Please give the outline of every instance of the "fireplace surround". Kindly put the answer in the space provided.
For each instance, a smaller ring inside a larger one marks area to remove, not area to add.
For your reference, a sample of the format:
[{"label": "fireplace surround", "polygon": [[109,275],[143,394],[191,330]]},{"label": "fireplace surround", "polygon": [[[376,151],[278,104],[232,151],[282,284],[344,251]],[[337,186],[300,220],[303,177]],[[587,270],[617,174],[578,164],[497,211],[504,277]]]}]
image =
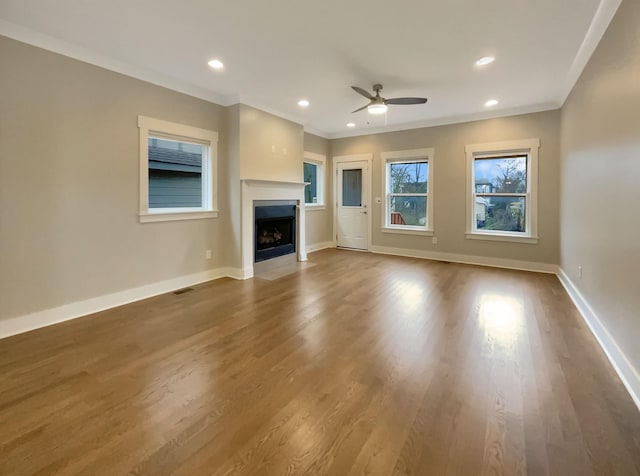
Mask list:
[{"label": "fireplace surround", "polygon": [[[305,242],[305,223],[304,182],[293,182],[251,179],[241,179],[241,239],[242,279],[253,278],[256,251],[255,240],[256,235],[254,214],[256,205],[285,205],[295,207],[295,230],[294,234],[295,248],[293,255],[297,261],[307,261]],[[260,266],[269,263],[269,261],[261,261]]]}]

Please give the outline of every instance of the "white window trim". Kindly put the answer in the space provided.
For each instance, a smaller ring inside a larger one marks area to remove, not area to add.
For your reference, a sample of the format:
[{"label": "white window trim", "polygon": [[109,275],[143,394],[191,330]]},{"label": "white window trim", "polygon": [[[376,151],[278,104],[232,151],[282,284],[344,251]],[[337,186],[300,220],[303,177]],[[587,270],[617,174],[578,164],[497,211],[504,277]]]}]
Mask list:
[{"label": "white window trim", "polygon": [[[382,178],[383,182],[384,200],[382,208],[382,224],[381,231],[384,233],[390,233],[412,235],[433,236],[434,232],[434,182],[433,178],[434,168],[434,148],[421,148],[406,150],[381,152]],[[427,222],[424,227],[401,225],[391,225],[388,220],[387,208],[389,203],[389,195],[390,181],[387,172],[389,164],[394,163],[421,162],[428,161],[427,194]]]},{"label": "white window trim", "polygon": [[[540,139],[528,139],[478,144],[469,144],[465,146],[467,165],[466,239],[511,242],[534,244],[538,243],[538,215],[537,211],[538,193],[538,156],[540,144]],[[522,154],[527,156],[527,184],[525,220],[528,225],[528,231],[524,233],[492,231],[480,231],[476,229],[475,214],[474,165],[476,158],[491,157],[498,157],[502,155],[512,155],[514,154]]]},{"label": "white window trim", "polygon": [[[138,116],[139,138],[139,174],[140,178],[139,219],[141,223],[192,219],[213,218],[218,217],[218,205],[216,181],[217,177],[217,151],[218,133],[213,131],[143,116]],[[203,192],[202,196],[203,206],[191,208],[162,208],[148,209],[149,200],[148,139],[150,135],[157,137],[164,137],[174,140],[182,140],[201,143],[207,147],[209,160],[203,160],[202,173]]]},{"label": "white window trim", "polygon": [[319,166],[321,172],[317,176],[317,190],[319,199],[318,203],[305,203],[305,210],[308,211],[326,210],[326,186],[327,182],[326,177],[327,172],[326,161],[326,156],[321,154],[305,151],[304,154],[303,163],[307,163]]}]

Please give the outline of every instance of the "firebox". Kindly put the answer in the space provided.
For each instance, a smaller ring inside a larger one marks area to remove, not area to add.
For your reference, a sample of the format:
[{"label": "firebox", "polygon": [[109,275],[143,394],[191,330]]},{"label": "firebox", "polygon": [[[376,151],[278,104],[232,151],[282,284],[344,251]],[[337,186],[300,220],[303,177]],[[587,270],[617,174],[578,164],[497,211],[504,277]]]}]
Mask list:
[{"label": "firebox", "polygon": [[280,256],[296,252],[296,205],[274,205],[272,206],[256,206],[254,209],[255,222],[254,251],[255,262],[259,262]]}]

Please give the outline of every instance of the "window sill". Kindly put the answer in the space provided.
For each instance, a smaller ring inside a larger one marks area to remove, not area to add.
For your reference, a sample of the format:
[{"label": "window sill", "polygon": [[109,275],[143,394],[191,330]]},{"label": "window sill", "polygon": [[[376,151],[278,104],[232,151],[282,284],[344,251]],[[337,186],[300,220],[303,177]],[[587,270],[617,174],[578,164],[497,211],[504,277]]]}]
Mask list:
[{"label": "window sill", "polygon": [[537,244],[539,240],[538,241],[538,237],[516,235],[505,233],[502,234],[494,233],[466,232],[466,239],[483,240],[489,241],[512,242],[516,243]]},{"label": "window sill", "polygon": [[326,206],[322,204],[305,204],[305,209],[306,211],[310,211],[325,210],[326,208]]},{"label": "window sill", "polygon": [[218,211],[187,211],[189,212],[157,213],[139,213],[139,222],[142,223],[188,220],[199,219],[217,218],[218,214]]},{"label": "window sill", "polygon": [[399,234],[409,235],[428,236],[433,236],[434,232],[429,230],[421,229],[402,228],[386,227],[382,227],[381,230],[382,233]]}]

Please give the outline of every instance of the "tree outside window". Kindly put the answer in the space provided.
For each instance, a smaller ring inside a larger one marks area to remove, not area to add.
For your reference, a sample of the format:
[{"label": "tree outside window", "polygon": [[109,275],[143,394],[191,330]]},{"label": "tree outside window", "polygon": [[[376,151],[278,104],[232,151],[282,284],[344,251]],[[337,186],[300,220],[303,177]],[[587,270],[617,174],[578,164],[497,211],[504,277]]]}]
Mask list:
[{"label": "tree outside window", "polygon": [[425,227],[427,220],[427,192],[428,162],[389,163],[390,184],[389,205],[390,216],[389,220],[390,224]]},{"label": "tree outside window", "polygon": [[387,233],[410,234],[433,236],[433,186],[434,148],[421,148],[404,150],[381,152],[383,184],[385,193],[384,204],[382,208],[382,232]]},{"label": "tree outside window", "polygon": [[515,157],[498,157],[476,158],[474,164],[476,230],[491,230],[522,233],[526,231],[527,162],[527,156],[519,156]]},{"label": "tree outside window", "polygon": [[514,242],[519,243],[534,244],[538,242],[537,229],[537,175],[540,140],[535,138],[488,143],[468,144],[464,147],[467,158],[467,239]]}]

